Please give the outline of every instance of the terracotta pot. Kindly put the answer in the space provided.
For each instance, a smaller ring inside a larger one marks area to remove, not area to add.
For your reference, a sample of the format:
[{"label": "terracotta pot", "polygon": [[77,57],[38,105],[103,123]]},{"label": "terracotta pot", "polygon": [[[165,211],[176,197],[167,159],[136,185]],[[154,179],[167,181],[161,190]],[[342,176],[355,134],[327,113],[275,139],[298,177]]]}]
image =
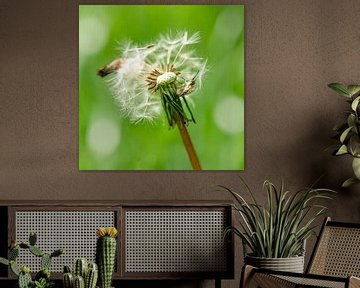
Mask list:
[{"label": "terracotta pot", "polygon": [[257,257],[249,255],[246,255],[245,259],[245,263],[252,266],[260,268],[278,271],[282,271],[302,273],[304,272],[304,256],[298,256],[286,258],[269,258]]}]

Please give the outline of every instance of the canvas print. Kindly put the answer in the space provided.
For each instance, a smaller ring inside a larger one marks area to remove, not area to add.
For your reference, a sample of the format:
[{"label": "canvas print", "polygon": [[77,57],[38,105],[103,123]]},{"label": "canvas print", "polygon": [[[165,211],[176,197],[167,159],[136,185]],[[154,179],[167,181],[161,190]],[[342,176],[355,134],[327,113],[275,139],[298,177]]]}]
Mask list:
[{"label": "canvas print", "polygon": [[79,170],[244,170],[244,5],[79,5]]}]

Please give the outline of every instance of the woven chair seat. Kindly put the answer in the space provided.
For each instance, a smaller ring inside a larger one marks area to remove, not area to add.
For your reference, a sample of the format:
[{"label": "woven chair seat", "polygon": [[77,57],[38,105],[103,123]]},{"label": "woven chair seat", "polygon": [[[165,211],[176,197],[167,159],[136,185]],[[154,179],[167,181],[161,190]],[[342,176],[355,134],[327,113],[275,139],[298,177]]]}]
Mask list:
[{"label": "woven chair seat", "polygon": [[293,276],[282,276],[278,275],[277,277],[290,282],[296,284],[295,287],[301,287],[305,286],[318,287],[339,288],[345,288],[345,279],[342,279],[338,281],[335,281],[335,279],[328,279],[330,280],[315,278],[304,278]]}]

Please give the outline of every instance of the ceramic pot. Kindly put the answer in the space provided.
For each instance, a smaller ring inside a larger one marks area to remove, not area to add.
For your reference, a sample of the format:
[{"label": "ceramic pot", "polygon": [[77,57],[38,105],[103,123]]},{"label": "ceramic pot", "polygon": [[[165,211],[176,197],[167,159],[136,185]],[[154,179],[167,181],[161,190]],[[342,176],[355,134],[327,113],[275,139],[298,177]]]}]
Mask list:
[{"label": "ceramic pot", "polygon": [[245,259],[245,263],[252,266],[260,268],[278,271],[282,271],[302,273],[304,272],[304,256],[298,256],[286,258],[269,258],[257,257],[249,255],[246,255]]}]

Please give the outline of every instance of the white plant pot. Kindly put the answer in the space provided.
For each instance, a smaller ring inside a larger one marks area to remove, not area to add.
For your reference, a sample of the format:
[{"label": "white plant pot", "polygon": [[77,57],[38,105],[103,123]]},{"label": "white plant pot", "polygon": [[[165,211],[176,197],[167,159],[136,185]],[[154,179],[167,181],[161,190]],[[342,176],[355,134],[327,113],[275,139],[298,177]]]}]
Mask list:
[{"label": "white plant pot", "polygon": [[304,256],[298,256],[286,258],[271,258],[255,257],[250,255],[246,255],[245,259],[245,263],[252,266],[259,268],[273,270],[278,271],[282,271],[302,273],[304,272]]}]

